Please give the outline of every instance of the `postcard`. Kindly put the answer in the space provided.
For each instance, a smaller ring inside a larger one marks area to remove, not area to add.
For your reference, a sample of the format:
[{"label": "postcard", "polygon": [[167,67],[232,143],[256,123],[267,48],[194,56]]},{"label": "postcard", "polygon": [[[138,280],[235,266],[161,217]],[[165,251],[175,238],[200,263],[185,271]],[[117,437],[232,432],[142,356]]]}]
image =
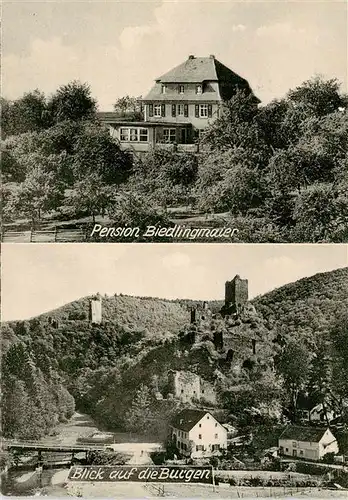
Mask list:
[{"label": "postcard", "polygon": [[232,245],[147,244],[97,245],[72,243],[63,245],[3,244],[2,299],[2,493],[6,496],[27,496],[117,498],[266,498],[277,497],[346,498],[348,482],[348,387],[347,328],[348,282],[347,249],[345,245]]},{"label": "postcard", "polygon": [[347,94],[347,3],[343,1],[153,0],[145,1],[89,0],[3,1],[2,102],[3,213],[2,242],[203,243],[340,243],[348,241],[347,156],[348,133]]}]

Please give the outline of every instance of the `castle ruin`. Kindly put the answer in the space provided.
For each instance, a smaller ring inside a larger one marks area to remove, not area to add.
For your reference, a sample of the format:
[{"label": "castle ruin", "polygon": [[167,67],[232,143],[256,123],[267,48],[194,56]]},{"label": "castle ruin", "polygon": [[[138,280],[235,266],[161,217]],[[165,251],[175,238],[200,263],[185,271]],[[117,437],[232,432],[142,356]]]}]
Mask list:
[{"label": "castle ruin", "polygon": [[101,297],[98,293],[96,296],[90,299],[89,308],[89,321],[93,324],[101,324],[102,320],[102,299]]},{"label": "castle ruin", "polygon": [[201,401],[207,402],[211,404],[216,404],[216,393],[213,385],[196,374],[189,371],[173,371],[175,370],[169,372],[170,378],[170,390],[175,398],[180,400],[185,403],[189,403]]}]

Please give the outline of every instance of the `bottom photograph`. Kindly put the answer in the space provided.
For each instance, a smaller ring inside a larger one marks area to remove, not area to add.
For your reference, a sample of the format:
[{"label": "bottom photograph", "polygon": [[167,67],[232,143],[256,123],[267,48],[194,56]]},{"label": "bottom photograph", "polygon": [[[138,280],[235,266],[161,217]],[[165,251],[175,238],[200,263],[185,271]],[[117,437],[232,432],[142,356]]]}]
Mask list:
[{"label": "bottom photograph", "polygon": [[2,326],[1,347],[2,431],[0,464],[3,496],[24,496],[120,498],[260,498],[281,497],[347,498],[348,480],[348,276],[347,245],[119,244],[8,244],[2,244]]}]

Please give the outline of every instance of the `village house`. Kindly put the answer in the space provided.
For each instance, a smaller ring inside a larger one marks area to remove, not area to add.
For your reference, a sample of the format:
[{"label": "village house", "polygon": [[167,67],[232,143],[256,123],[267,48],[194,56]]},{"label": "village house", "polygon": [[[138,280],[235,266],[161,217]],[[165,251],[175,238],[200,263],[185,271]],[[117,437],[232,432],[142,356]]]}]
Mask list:
[{"label": "village house", "polygon": [[320,460],[326,453],[333,453],[337,454],[339,450],[337,440],[329,428],[308,427],[292,426],[288,426],[279,437],[279,445],[280,455],[296,457],[313,460]]},{"label": "village house", "polygon": [[173,420],[170,427],[170,438],[183,456],[195,458],[209,457],[220,454],[222,449],[227,449],[227,429],[215,419],[212,414],[204,410],[192,409],[184,409]]},{"label": "village house", "polygon": [[[228,100],[240,89],[252,94],[249,83],[217,60],[213,54],[208,57],[197,57],[191,54],[187,60],[156,79],[154,85],[150,91],[143,99],[144,121],[131,121],[120,120],[116,113],[110,112],[99,113],[100,121],[108,127],[112,136],[119,141],[121,149],[126,149],[138,153],[145,152],[156,146],[171,150],[197,152],[196,140],[201,132],[214,120],[220,116],[222,102]],[[260,101],[255,96],[255,106]]]}]

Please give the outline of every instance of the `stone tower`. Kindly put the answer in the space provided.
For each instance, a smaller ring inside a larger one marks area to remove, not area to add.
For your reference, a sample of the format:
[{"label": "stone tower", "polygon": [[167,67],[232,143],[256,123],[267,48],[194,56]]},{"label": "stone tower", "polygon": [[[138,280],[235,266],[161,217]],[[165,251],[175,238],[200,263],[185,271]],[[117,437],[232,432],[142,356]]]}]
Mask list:
[{"label": "stone tower", "polygon": [[102,299],[101,297],[98,293],[96,296],[90,299],[89,319],[92,324],[100,324],[102,321]]},{"label": "stone tower", "polygon": [[232,280],[225,283],[225,308],[232,308],[236,312],[240,311],[241,308],[247,303],[248,299],[248,279],[241,279],[239,275],[236,275]]}]

